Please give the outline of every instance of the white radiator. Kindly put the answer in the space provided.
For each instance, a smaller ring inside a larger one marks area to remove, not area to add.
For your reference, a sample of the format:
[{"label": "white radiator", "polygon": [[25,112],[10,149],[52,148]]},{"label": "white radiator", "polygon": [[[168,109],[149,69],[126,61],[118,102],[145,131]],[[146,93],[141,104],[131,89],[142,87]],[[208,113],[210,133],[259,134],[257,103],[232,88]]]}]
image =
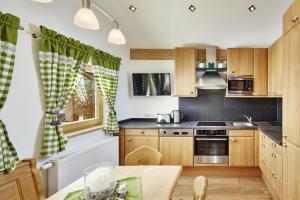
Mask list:
[{"label": "white radiator", "polygon": [[54,166],[48,170],[48,194],[49,196],[55,193],[66,186],[83,176],[83,170],[91,165],[103,162],[112,162],[116,164],[114,165],[119,165],[119,152],[118,137],[111,137],[101,141],[97,144],[86,148],[80,151],[76,152],[54,161]]}]

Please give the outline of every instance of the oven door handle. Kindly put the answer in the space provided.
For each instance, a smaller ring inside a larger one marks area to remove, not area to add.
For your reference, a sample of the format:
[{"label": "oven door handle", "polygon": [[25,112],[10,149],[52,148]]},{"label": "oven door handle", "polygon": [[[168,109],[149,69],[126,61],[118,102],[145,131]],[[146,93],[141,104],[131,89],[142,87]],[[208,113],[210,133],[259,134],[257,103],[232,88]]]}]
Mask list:
[{"label": "oven door handle", "polygon": [[194,140],[199,141],[225,141],[229,139],[225,138],[197,138]]}]

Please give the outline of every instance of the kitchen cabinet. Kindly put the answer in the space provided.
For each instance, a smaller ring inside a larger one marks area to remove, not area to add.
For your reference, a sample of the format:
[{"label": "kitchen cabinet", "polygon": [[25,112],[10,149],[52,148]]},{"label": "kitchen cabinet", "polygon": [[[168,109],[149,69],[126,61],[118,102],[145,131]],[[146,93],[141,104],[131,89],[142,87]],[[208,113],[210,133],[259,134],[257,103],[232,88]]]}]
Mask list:
[{"label": "kitchen cabinet", "polygon": [[255,166],[255,142],[254,131],[252,130],[230,130],[229,133],[229,166],[244,167]]},{"label": "kitchen cabinet", "polygon": [[300,148],[294,145],[287,141],[283,141],[286,146],[283,150],[284,154],[283,159],[284,157],[283,168],[284,169],[283,176],[283,199],[286,200],[293,200],[300,199],[300,187],[299,189],[300,183],[300,178],[299,180],[300,174],[300,170],[299,172],[300,166]]},{"label": "kitchen cabinet", "polygon": [[255,48],[254,51],[254,96],[267,96],[268,92],[268,49],[266,48]]},{"label": "kitchen cabinet", "polygon": [[175,82],[174,92],[174,96],[183,97],[196,97],[197,95],[197,91],[195,87],[196,81],[196,67],[197,53],[197,49],[195,48],[175,48],[175,74],[174,78]]},{"label": "kitchen cabinet", "polygon": [[193,159],[194,155],[193,150],[193,137],[160,137],[160,151],[162,155],[162,164],[165,165],[178,165],[189,166],[193,166]]},{"label": "kitchen cabinet", "polygon": [[276,199],[282,199],[283,197],[283,161],[282,146],[279,145],[274,142],[264,134],[260,131],[259,146],[259,165],[263,175],[263,178],[270,190],[272,194],[276,196],[275,200]]},{"label": "kitchen cabinet", "polygon": [[284,14],[283,19],[283,30],[284,34],[285,34],[295,27],[298,23],[299,25],[300,18],[299,20],[300,14],[300,2],[299,0],[295,0]]},{"label": "kitchen cabinet", "polygon": [[228,49],[227,50],[227,74],[230,75],[240,76],[249,75],[254,75],[254,49],[252,48],[230,48]]},{"label": "kitchen cabinet", "polygon": [[285,84],[284,82],[283,97],[283,134],[287,137],[287,141],[293,144],[298,147],[300,147],[300,96],[299,88],[300,82],[299,72],[300,70],[300,61],[299,57],[300,51],[300,25],[297,25],[294,29],[289,32],[285,37],[285,50],[286,52],[284,58],[284,63],[286,68],[284,76]]},{"label": "kitchen cabinet", "polygon": [[284,62],[283,64],[284,48],[284,39],[283,37],[279,39],[269,48],[268,57],[268,95],[271,96],[282,96],[283,74],[283,70]]},{"label": "kitchen cabinet", "polygon": [[151,146],[156,149],[158,150],[159,148],[159,144],[158,129],[125,129],[125,142],[124,140],[125,146],[125,156],[126,158],[127,154],[140,147],[145,146]]}]

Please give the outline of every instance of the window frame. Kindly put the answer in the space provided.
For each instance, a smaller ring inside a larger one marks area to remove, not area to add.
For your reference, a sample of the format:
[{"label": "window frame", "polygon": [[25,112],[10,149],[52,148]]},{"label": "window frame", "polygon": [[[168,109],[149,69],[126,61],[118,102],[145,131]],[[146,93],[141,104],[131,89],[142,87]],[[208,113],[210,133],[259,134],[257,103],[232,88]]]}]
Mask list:
[{"label": "window frame", "polygon": [[[95,83],[95,93],[97,93],[97,98],[95,111],[99,112],[98,113],[98,116],[94,118],[81,121],[79,121],[69,122],[61,125],[61,126],[63,129],[63,133],[66,135],[70,135],[75,132],[80,131],[80,133],[86,132],[85,130],[92,128],[99,128],[99,129],[103,127],[104,109],[103,98],[97,88]],[[89,73],[93,73],[91,65],[87,65],[84,70]]]}]

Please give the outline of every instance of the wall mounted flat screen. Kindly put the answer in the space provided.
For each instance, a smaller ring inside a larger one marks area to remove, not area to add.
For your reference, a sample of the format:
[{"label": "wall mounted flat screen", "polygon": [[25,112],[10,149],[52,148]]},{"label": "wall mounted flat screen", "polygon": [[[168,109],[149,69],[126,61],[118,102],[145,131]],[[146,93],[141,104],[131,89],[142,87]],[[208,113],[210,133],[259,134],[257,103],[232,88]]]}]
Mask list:
[{"label": "wall mounted flat screen", "polygon": [[171,95],[171,80],[170,73],[133,73],[132,76],[133,88],[133,92],[134,96],[158,96]]}]

